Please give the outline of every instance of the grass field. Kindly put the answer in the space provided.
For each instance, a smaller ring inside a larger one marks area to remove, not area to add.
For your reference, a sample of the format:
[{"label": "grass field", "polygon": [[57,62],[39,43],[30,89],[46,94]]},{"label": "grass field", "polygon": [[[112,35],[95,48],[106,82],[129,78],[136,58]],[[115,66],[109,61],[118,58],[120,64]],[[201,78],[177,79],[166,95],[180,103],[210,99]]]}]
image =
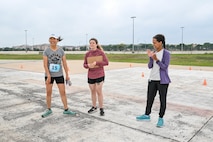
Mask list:
[{"label": "grass field", "polygon": [[[213,66],[213,54],[171,54],[171,65],[178,65],[197,66]],[[148,62],[148,58],[146,54],[107,54],[107,56],[110,62],[121,62],[140,63],[146,63]],[[40,60],[42,59],[42,55],[40,54],[0,54],[0,59],[3,60]],[[83,60],[84,58],[84,54],[67,54],[66,57],[69,60]]]}]

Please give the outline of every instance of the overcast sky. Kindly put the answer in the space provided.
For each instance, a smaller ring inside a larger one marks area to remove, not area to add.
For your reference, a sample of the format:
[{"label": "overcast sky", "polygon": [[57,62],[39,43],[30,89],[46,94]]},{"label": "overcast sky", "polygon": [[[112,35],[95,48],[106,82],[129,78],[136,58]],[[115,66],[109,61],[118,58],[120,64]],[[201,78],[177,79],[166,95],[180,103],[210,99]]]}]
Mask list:
[{"label": "overcast sky", "polygon": [[182,30],[183,32],[183,42],[187,44],[196,43],[202,44],[206,42],[213,43],[213,0],[0,0],[0,47],[12,46],[25,44],[25,36],[27,32],[27,41],[28,45],[48,43],[49,35],[53,33],[62,36],[63,40],[59,45],[85,45],[91,37],[96,37],[101,45],[112,44],[118,44],[122,43],[127,44],[131,44],[133,40],[133,21],[132,16],[135,16],[134,21],[134,38],[135,44],[140,43],[151,43],[153,35],[160,33],[164,34],[166,38],[166,43],[173,44],[178,44],[182,42]]}]

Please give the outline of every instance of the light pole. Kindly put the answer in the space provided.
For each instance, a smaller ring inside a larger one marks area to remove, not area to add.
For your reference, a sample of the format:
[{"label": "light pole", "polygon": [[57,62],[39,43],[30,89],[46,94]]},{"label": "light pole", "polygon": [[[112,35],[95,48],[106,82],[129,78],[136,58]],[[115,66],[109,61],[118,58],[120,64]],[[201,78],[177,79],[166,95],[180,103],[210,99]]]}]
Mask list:
[{"label": "light pole", "polygon": [[133,19],[133,35],[132,48],[132,53],[134,53],[134,18],[137,18],[134,16],[130,17]]},{"label": "light pole", "polygon": [[34,38],[32,38],[33,46],[32,47],[33,52],[34,50]]},{"label": "light pole", "polygon": [[87,51],[87,46],[88,40],[87,42],[88,34],[86,34],[86,46],[85,44],[86,48],[85,50]]},{"label": "light pole", "polygon": [[25,43],[26,53],[27,51],[27,30],[25,30]]},{"label": "light pole", "polygon": [[181,51],[183,51],[183,28],[185,27],[181,27],[182,35],[182,42],[181,47]]}]

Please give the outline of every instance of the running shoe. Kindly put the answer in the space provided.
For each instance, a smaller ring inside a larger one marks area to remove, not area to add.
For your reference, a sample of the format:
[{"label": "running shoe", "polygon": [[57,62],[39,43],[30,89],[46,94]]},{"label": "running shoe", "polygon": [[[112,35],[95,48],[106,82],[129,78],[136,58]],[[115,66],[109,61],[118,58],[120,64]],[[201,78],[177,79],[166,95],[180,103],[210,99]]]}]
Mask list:
[{"label": "running shoe", "polygon": [[100,115],[103,116],[104,116],[104,112],[103,108],[100,108]]},{"label": "running shoe", "polygon": [[43,118],[49,116],[52,112],[52,110],[50,109],[48,109],[41,115]]},{"label": "running shoe", "polygon": [[160,118],[159,116],[158,122],[156,126],[159,127],[163,127],[164,123],[164,122],[163,118]]},{"label": "running shoe", "polygon": [[139,116],[136,117],[136,120],[141,121],[150,121],[150,116],[148,115],[144,115],[146,114]]},{"label": "running shoe", "polygon": [[92,107],[89,111],[88,109],[88,113],[93,113],[97,111],[97,107]]},{"label": "running shoe", "polygon": [[65,110],[64,109],[63,114],[72,115],[76,115],[76,112],[74,112],[70,110]]}]

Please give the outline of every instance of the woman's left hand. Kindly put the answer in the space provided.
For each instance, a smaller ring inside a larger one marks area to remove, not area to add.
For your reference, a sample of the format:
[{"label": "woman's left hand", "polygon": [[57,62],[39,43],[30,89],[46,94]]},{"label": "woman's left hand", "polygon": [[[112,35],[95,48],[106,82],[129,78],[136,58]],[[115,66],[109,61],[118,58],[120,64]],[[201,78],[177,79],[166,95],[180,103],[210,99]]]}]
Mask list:
[{"label": "woman's left hand", "polygon": [[66,80],[70,80],[70,77],[68,76],[66,76]]},{"label": "woman's left hand", "polygon": [[152,59],[157,61],[158,60],[156,54],[153,54],[152,57]]}]

